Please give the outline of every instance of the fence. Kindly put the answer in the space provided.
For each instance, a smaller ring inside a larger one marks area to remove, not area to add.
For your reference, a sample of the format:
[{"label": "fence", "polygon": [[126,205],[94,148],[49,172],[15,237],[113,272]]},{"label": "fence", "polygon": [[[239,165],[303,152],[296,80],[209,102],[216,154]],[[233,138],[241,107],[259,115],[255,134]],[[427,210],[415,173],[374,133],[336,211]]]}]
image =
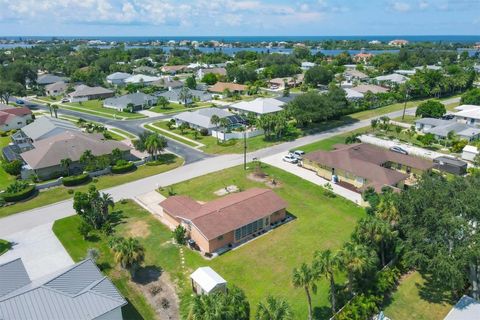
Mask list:
[{"label": "fence", "polygon": [[[224,133],[224,132],[212,130],[211,136],[217,137],[217,133],[218,135],[218,139],[226,141],[228,140],[235,139],[242,139],[244,138],[244,132],[236,132],[238,131]],[[264,133],[264,131],[260,129],[256,129],[256,130],[247,131],[245,134],[246,134],[246,138],[250,138],[253,137],[258,136]]]}]

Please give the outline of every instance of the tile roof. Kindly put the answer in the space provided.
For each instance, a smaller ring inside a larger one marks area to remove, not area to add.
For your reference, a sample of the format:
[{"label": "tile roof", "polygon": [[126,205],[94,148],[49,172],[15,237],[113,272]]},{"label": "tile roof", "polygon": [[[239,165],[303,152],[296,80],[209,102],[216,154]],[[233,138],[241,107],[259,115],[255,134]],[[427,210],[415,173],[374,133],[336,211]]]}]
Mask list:
[{"label": "tile roof", "polygon": [[209,88],[209,91],[218,93],[222,93],[227,89],[231,91],[245,91],[247,88],[247,86],[235,83],[229,83],[221,82],[217,82],[217,83]]},{"label": "tile roof", "polygon": [[253,188],[242,192],[234,193],[198,206],[193,203],[196,201],[184,196],[176,196],[170,197],[159,204],[170,214],[178,218],[191,221],[207,240],[213,239],[219,236],[235,230],[254,221],[258,220],[287,207],[287,203],[270,189]]},{"label": "tile roof", "polygon": [[375,94],[378,93],[385,93],[389,91],[388,89],[380,86],[368,84],[362,84],[351,88],[354,90],[358,92],[363,93],[371,92]]},{"label": "tile roof", "polygon": [[[111,282],[105,277],[91,260],[85,260],[53,274],[23,285],[17,289],[4,295],[0,294],[0,319],[5,320],[29,319],[44,320],[71,319],[88,320],[95,319],[113,310],[123,306],[127,303]],[[15,282],[12,278],[10,282]]]},{"label": "tile roof", "polygon": [[29,166],[34,169],[44,168],[59,165],[62,159],[69,158],[73,161],[78,161],[82,155],[86,150],[90,150],[94,156],[109,154],[116,148],[124,151],[131,149],[125,144],[120,142],[108,140],[103,140],[100,135],[86,134],[75,131],[66,131],[56,135],[33,143],[34,149],[19,154]]}]

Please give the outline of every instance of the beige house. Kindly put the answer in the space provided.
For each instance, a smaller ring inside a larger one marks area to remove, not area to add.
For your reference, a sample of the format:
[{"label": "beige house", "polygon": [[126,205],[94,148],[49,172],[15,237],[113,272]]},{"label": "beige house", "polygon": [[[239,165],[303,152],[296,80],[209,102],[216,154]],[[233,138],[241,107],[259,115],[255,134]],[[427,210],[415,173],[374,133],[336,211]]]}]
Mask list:
[{"label": "beige house", "polygon": [[286,218],[286,211],[287,203],[270,189],[253,188],[242,192],[230,194],[221,198],[202,204],[186,196],[172,196],[160,203],[164,213],[164,217],[172,229],[181,224],[186,228],[189,236],[204,253],[214,253],[242,243],[268,230],[275,224],[279,223]]},{"label": "beige house", "polygon": [[30,109],[26,107],[17,107],[9,105],[0,104],[0,131],[7,131],[12,130],[19,129],[25,126],[30,123],[33,119],[33,115]]}]

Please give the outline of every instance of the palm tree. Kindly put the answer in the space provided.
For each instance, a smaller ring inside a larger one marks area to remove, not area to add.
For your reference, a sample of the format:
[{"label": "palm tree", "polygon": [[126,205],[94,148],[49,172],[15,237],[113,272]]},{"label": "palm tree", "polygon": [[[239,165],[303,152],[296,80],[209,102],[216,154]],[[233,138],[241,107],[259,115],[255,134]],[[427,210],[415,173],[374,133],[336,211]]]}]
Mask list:
[{"label": "palm tree", "polygon": [[194,297],[190,304],[190,308],[189,313],[187,319],[190,320],[206,320],[204,319],[213,320],[221,320],[223,313],[223,302],[221,298],[221,293],[216,293],[208,295],[198,295]]},{"label": "palm tree", "polygon": [[293,319],[293,314],[290,306],[286,300],[278,298],[272,296],[268,296],[265,301],[263,301],[258,304],[257,311],[255,319],[258,320],[289,320]]},{"label": "palm tree", "polygon": [[400,215],[395,202],[394,197],[392,193],[384,193],[379,202],[376,208],[375,215],[379,218],[387,222],[394,228],[396,227],[400,219]]},{"label": "palm tree", "polygon": [[69,174],[69,169],[72,163],[72,160],[69,158],[65,158],[60,161],[61,167],[63,167],[65,169],[67,177]]},{"label": "palm tree", "polygon": [[192,99],[193,95],[192,95],[190,90],[188,87],[184,87],[180,90],[178,98],[179,100],[184,102],[185,107],[187,107],[188,101],[188,100]]},{"label": "palm tree", "polygon": [[53,113],[52,106],[50,103],[47,103],[46,105],[49,109],[51,117],[53,117]]},{"label": "palm tree", "polygon": [[115,262],[120,264],[124,269],[129,269],[129,270],[133,278],[138,267],[143,261],[145,252],[144,248],[137,239],[133,238],[129,238],[125,239],[121,238],[116,242],[112,243],[112,249],[114,252],[114,256]]},{"label": "palm tree", "polygon": [[370,251],[365,245],[357,244],[350,242],[346,242],[339,254],[339,258],[341,262],[341,267],[347,272],[348,278],[348,289],[351,294],[355,293],[353,292],[354,273],[361,273],[365,271],[372,266],[376,262]]},{"label": "palm tree", "polygon": [[[215,126],[217,127],[219,125],[220,121],[220,120],[219,116],[214,114],[214,115],[211,116],[210,123]],[[215,132],[216,130],[217,145],[218,143],[218,131],[216,128]]]},{"label": "palm tree", "polygon": [[166,148],[167,144],[167,142],[165,138],[157,133],[151,133],[147,138],[145,142],[145,146],[147,151],[152,157],[155,161],[157,158],[157,153],[161,152]]},{"label": "palm tree", "polygon": [[53,109],[55,116],[55,118],[58,118],[58,112],[59,106],[56,104],[54,104],[50,107]]},{"label": "palm tree", "polygon": [[318,279],[317,275],[314,271],[312,267],[311,269],[307,264],[303,263],[298,269],[296,268],[293,269],[293,273],[292,282],[295,288],[304,288],[307,298],[309,310],[309,315],[307,319],[312,320],[313,313],[312,306],[311,295],[310,291],[316,294],[317,288],[316,283],[317,277]]},{"label": "palm tree", "polygon": [[221,118],[219,122],[220,125],[223,129],[224,134],[227,128],[230,124],[230,121],[226,118]]},{"label": "palm tree", "polygon": [[376,128],[378,127],[379,121],[378,119],[372,119],[371,122],[371,127],[373,132],[375,132]]},{"label": "palm tree", "polygon": [[162,108],[160,109],[165,109],[169,104],[170,103],[167,98],[166,98],[162,96],[160,96],[157,101],[157,105],[158,105]]},{"label": "palm tree", "polygon": [[90,164],[91,160],[92,162],[94,158],[94,156],[91,150],[85,150],[81,156],[79,160],[82,164],[86,165]]},{"label": "palm tree", "polygon": [[329,282],[330,286],[330,299],[332,311],[332,314],[335,314],[336,310],[336,300],[335,283],[334,274],[335,270],[339,267],[340,262],[338,256],[330,251],[332,250],[327,249],[327,250],[319,252],[315,254],[314,266],[313,267],[319,274],[324,275]]},{"label": "palm tree", "polygon": [[107,193],[102,193],[99,199],[100,209],[103,217],[103,221],[108,221],[109,209],[110,208],[114,208],[115,203],[111,195]]}]

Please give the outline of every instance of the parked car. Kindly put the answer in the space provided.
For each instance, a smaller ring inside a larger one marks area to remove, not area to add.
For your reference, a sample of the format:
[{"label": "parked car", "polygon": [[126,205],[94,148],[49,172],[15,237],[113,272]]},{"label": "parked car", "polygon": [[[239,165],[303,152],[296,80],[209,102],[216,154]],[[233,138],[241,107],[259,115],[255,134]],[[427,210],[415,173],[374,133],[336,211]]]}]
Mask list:
[{"label": "parked car", "polygon": [[61,102],[64,103],[70,102],[69,101],[69,99],[67,98],[62,98]]},{"label": "parked car", "polygon": [[17,104],[23,105],[24,103],[24,101],[20,99],[18,99],[15,101],[16,103]]},{"label": "parked car", "polygon": [[305,155],[305,152],[301,150],[296,150],[290,153],[293,154],[297,159],[301,160],[303,159],[303,155]]},{"label": "parked car", "polygon": [[292,163],[294,164],[298,163],[298,159],[291,154],[288,154],[284,156],[282,160],[286,162]]},{"label": "parked car", "polygon": [[406,155],[408,155],[408,152],[404,149],[398,146],[394,146],[390,148],[390,152],[391,151],[399,153]]},{"label": "parked car", "polygon": [[453,120],[455,117],[456,116],[452,114],[449,114],[445,115],[441,118],[444,120]]}]

